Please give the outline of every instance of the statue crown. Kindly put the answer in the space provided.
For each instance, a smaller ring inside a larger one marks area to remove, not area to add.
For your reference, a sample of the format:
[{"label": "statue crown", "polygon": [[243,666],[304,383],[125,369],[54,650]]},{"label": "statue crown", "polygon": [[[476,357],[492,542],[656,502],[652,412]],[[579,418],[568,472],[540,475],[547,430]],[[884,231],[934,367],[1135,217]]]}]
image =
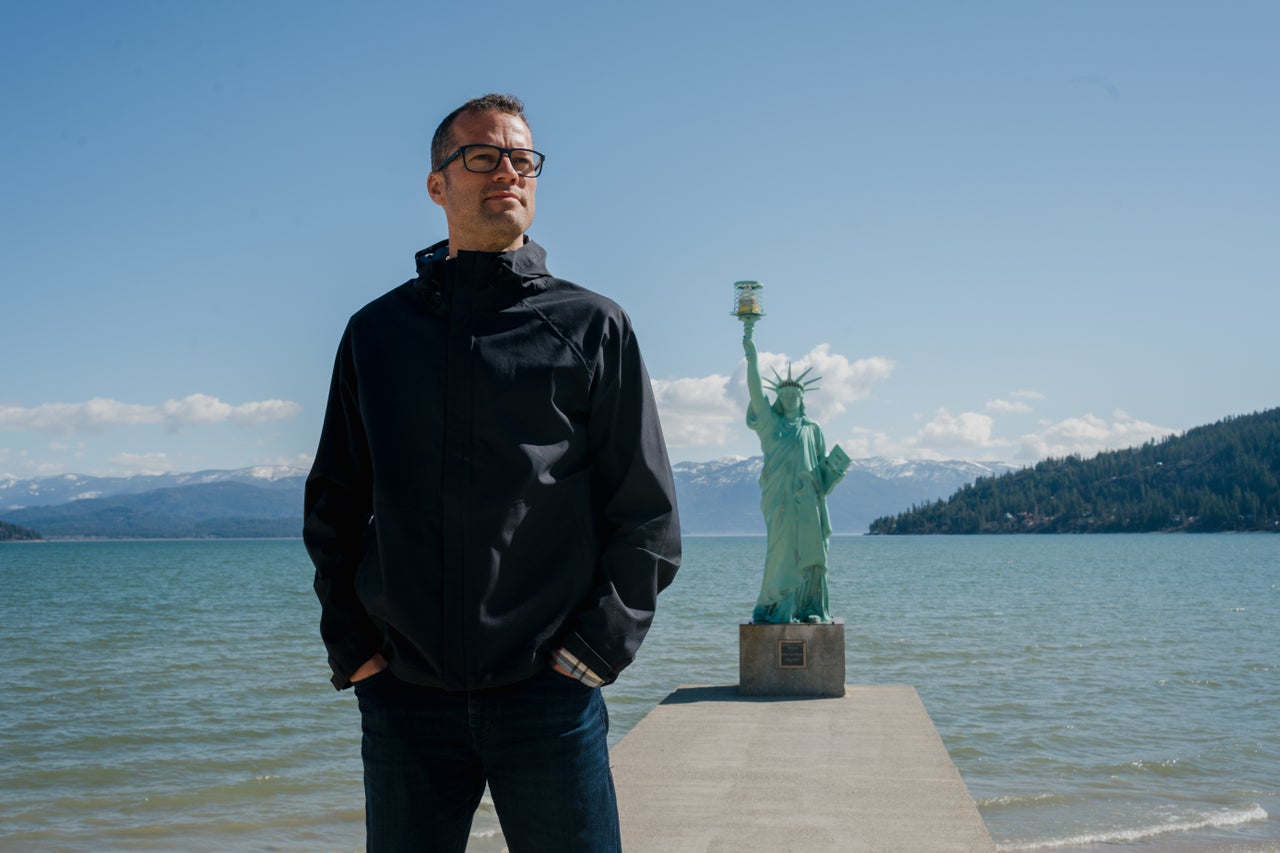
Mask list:
[{"label": "statue crown", "polygon": [[820,389],[815,383],[820,381],[822,377],[805,378],[813,369],[812,365],[798,376],[792,376],[792,365],[788,361],[786,378],[782,378],[775,368],[771,368],[775,378],[765,381],[770,390],[776,393],[779,389],[787,387],[798,387],[803,392]]}]

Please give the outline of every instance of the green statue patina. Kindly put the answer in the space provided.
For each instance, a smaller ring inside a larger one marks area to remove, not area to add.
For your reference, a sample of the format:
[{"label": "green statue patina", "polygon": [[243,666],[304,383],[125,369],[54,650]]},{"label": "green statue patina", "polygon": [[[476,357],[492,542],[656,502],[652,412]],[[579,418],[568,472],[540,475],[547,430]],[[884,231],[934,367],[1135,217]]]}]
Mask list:
[{"label": "green statue patina", "polygon": [[850,459],[837,445],[828,456],[821,427],[805,415],[804,395],[819,379],[806,379],[812,367],[794,378],[789,364],[785,379],[776,372],[767,386],[775,393],[775,403],[769,404],[759,372],[756,349],[752,337],[755,321],[762,315],[757,304],[755,312],[734,311],[744,323],[743,343],[747,365],[747,381],[751,399],[746,416],[746,425],[758,434],[765,459],[760,477],[761,507],[767,524],[767,551],[764,577],[752,618],[755,623],[830,622],[827,574],[828,541],[831,533],[826,498],[846,472]]}]

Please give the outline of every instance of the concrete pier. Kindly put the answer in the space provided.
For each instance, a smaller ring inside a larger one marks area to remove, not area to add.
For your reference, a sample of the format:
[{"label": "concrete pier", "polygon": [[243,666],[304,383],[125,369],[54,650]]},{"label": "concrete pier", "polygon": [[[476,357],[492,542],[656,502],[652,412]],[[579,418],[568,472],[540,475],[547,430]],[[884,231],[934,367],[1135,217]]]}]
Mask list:
[{"label": "concrete pier", "polygon": [[614,747],[611,757],[618,796],[624,850],[628,853],[728,853],[732,851],[907,851],[914,853],[995,850],[992,839],[914,688],[907,686],[847,686],[843,698],[746,697],[734,686],[682,686],[664,700]]}]

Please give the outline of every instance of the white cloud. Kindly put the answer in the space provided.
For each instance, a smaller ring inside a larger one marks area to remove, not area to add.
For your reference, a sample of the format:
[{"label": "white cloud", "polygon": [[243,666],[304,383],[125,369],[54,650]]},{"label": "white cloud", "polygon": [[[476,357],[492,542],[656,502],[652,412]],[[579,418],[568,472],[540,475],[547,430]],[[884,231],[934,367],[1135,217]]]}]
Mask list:
[{"label": "white cloud", "polygon": [[871,446],[878,451],[875,455],[901,455],[920,458],[970,458],[1003,459],[1010,462],[1031,463],[1050,457],[1060,457],[1075,454],[1088,458],[1102,451],[1127,448],[1171,434],[1173,430],[1136,419],[1122,411],[1113,412],[1110,421],[1088,414],[1055,422],[1043,421],[1041,431],[1020,435],[1015,441],[1000,437],[995,419],[988,415],[972,412],[954,414],[940,408],[925,425],[903,442],[896,443],[879,434]]},{"label": "white cloud", "polygon": [[111,458],[111,462],[123,469],[135,474],[160,474],[175,470],[167,453],[147,453],[143,454],[123,452]]},{"label": "white cloud", "polygon": [[847,437],[843,438],[837,442],[850,458],[863,458],[881,456],[897,456],[904,455],[905,448],[902,442],[894,440],[886,433],[856,427]]},{"label": "white cloud", "polygon": [[1029,413],[1034,411],[1032,407],[1025,403],[1000,399],[997,399],[986,402],[986,410],[1002,413]]},{"label": "white cloud", "polygon": [[1024,400],[1036,401],[1045,399],[1044,395],[1039,392],[1028,390],[1016,390],[1007,395],[1008,399],[998,399],[987,401],[985,408],[989,411],[1008,414],[1024,414],[1033,412],[1034,408]]},{"label": "white cloud", "polygon": [[816,347],[801,360],[802,367],[814,366],[814,373],[822,377],[820,394],[816,395],[814,411],[818,418],[832,416],[844,412],[849,404],[870,397],[875,383],[890,376],[895,366],[893,360],[878,356],[849,362],[844,356],[830,352],[829,344],[824,343]]},{"label": "white cloud", "polygon": [[95,398],[82,403],[47,403],[31,408],[15,406],[0,406],[0,430],[45,432],[65,435],[78,432],[98,432],[113,426],[158,422],[161,418],[155,407],[127,404],[104,398]]},{"label": "white cloud", "polygon": [[1007,442],[995,439],[993,435],[994,419],[989,416],[973,412],[964,412],[954,416],[946,409],[937,409],[932,420],[919,430],[912,442],[931,448],[964,448],[968,449],[989,448],[1005,446]]},{"label": "white cloud", "polygon": [[245,426],[289,419],[301,412],[301,406],[291,401],[273,400],[245,403],[235,407],[206,394],[193,394],[181,400],[169,400],[160,405],[131,404],[105,398],[95,398],[81,403],[46,403],[34,407],[0,406],[0,431],[41,432],[64,436],[76,433],[96,433],[114,427],[164,423],[173,431],[185,425],[229,422]]},{"label": "white cloud", "polygon": [[271,400],[245,403],[232,409],[231,420],[238,425],[249,426],[288,420],[296,416],[303,409],[300,405],[291,401],[273,399]]},{"label": "white cloud", "polygon": [[730,431],[741,415],[740,406],[728,397],[729,377],[717,374],[705,377],[653,380],[652,384],[662,422],[665,439],[669,446],[676,447],[723,445],[730,439]]},{"label": "white cloud", "polygon": [[214,397],[203,394],[193,394],[181,400],[167,400],[161,407],[166,421],[172,430],[187,424],[199,424],[218,423],[229,419],[234,408]]},{"label": "white cloud", "polygon": [[1036,461],[1051,457],[1062,457],[1074,454],[1087,458],[1103,451],[1139,446],[1149,440],[1164,437],[1177,431],[1133,418],[1125,412],[1116,410],[1110,422],[1091,413],[1046,424],[1041,432],[1021,436],[1018,441],[1017,460],[1022,461]]},{"label": "white cloud", "polygon": [[309,453],[299,453],[287,456],[278,456],[266,462],[260,464],[271,466],[295,468],[310,469],[314,462],[314,455]]},{"label": "white cloud", "polygon": [[1015,441],[1000,436],[996,419],[988,415],[972,412],[953,414],[946,409],[938,409],[914,435],[899,439],[886,433],[867,430],[854,430],[839,442],[852,457],[885,456],[932,459],[953,459],[958,458],[999,460],[1027,464],[1051,457],[1062,457],[1075,454],[1088,458],[1100,452],[1138,446],[1149,440],[1161,438],[1177,431],[1134,418],[1125,412],[1116,410],[1108,420],[1089,414],[1064,419],[1056,422],[1042,421],[1040,431],[1020,435]]},{"label": "white cloud", "polygon": [[[943,407],[934,412],[931,418],[912,435],[897,439],[886,433],[856,429],[849,438],[840,442],[851,457],[874,456],[897,456],[909,458],[942,460],[959,458],[997,460],[1005,457],[1013,443],[996,435],[994,417],[976,412],[964,412],[955,415]],[[915,415],[916,420],[923,420],[923,416]]]},{"label": "white cloud", "polygon": [[[668,446],[675,448],[723,446],[741,437],[749,394],[746,389],[746,358],[740,360],[732,377],[716,374],[703,377],[652,380]],[[830,344],[820,344],[798,361],[791,362],[793,374],[798,375],[812,366],[811,376],[821,376],[818,389],[805,396],[806,414],[821,422],[840,414],[851,403],[869,396],[875,383],[889,376],[895,365],[888,358],[876,357],[850,362],[845,356],[830,352]],[[785,377],[789,358],[783,353],[760,352],[758,358],[762,378],[771,378],[774,370]]]},{"label": "white cloud", "polygon": [[[761,378],[767,381],[775,372],[785,378],[789,363],[793,374],[797,376],[812,368],[809,378],[822,377],[815,390],[805,395],[804,403],[807,415],[820,422],[829,420],[844,412],[851,403],[868,398],[871,394],[875,383],[888,378],[896,366],[892,360],[881,356],[849,361],[845,356],[831,352],[829,343],[821,343],[797,361],[791,361],[785,353],[758,352],[758,362]],[[746,389],[746,366],[744,358],[735,373],[734,387],[744,410],[748,395]]]}]

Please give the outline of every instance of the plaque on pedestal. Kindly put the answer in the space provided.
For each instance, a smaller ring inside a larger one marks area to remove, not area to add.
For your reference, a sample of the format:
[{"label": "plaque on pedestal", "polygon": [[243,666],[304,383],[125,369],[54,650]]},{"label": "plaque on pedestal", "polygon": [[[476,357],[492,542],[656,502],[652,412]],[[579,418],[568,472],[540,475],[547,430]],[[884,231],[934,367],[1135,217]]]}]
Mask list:
[{"label": "plaque on pedestal", "polygon": [[740,673],[739,694],[746,696],[808,696],[839,697],[845,695],[845,628],[843,619],[838,618],[826,623],[758,623],[743,621],[740,625]]}]

